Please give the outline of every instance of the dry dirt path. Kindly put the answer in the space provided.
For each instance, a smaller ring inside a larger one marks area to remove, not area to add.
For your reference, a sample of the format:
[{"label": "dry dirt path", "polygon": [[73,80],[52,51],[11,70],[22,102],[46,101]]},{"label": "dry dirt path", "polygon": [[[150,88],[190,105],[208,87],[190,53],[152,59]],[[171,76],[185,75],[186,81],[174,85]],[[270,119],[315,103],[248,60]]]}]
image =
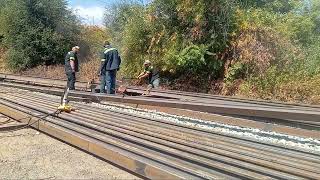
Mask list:
[{"label": "dry dirt path", "polygon": [[[0,179],[138,179],[138,178],[108,163],[86,153],[48,136],[32,129],[24,129],[11,133],[0,133]],[[6,120],[0,113],[0,124]]]}]

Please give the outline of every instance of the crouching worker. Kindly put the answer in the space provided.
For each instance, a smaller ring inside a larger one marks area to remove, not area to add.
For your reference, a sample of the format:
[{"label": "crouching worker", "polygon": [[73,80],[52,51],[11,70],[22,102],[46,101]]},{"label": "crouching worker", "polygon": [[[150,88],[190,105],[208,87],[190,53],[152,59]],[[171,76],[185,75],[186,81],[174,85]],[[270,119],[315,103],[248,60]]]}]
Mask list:
[{"label": "crouching worker", "polygon": [[148,83],[147,94],[149,94],[151,89],[154,88],[159,88],[160,79],[159,72],[156,68],[154,68],[149,60],[146,60],[144,63],[144,72],[141,73],[138,77],[138,78],[141,82],[142,79],[148,78]]},{"label": "crouching worker", "polygon": [[65,58],[65,72],[67,76],[67,88],[69,88],[69,90],[75,90],[76,74],[79,70],[78,59],[77,54],[80,50],[79,46],[76,46],[72,48],[72,51],[68,52]]},{"label": "crouching worker", "polygon": [[114,48],[110,45],[110,42],[106,41],[104,45],[104,49],[101,55],[101,62],[100,71],[99,73],[101,82],[100,85],[100,93],[115,94],[116,82],[116,75],[118,70],[120,69],[121,59],[119,55],[118,50]]}]

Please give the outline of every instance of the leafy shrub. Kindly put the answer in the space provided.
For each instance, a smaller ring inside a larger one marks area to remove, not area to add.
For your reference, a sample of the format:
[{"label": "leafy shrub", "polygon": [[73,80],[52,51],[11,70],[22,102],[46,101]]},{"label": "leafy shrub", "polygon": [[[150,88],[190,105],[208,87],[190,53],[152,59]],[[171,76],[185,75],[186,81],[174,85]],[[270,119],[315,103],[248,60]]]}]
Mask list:
[{"label": "leafy shrub", "polygon": [[46,65],[62,63],[66,52],[68,50],[78,41],[79,30],[78,21],[74,15],[68,10],[66,1],[62,0],[32,0],[28,1],[18,0],[5,0],[4,6],[0,7],[0,21],[2,25],[0,29],[0,33],[3,37],[5,46],[10,50],[6,59],[10,69],[19,70],[36,66],[41,64]]}]

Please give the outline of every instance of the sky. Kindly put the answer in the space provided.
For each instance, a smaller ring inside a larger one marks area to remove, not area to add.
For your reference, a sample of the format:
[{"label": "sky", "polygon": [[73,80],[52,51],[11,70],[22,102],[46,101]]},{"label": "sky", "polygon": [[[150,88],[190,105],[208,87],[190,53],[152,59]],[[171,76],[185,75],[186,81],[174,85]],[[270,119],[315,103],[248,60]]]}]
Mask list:
[{"label": "sky", "polygon": [[[106,7],[110,6],[120,1],[118,0],[67,0],[68,4],[69,2],[69,7],[75,11],[75,13],[81,17],[84,24],[93,25],[103,26],[103,18]],[[144,4],[150,3],[153,0],[135,0]]]},{"label": "sky", "polygon": [[68,0],[69,6],[69,7],[75,11],[75,13],[81,17],[82,21],[84,24],[93,25],[103,26],[103,18],[106,6],[111,5],[116,2],[118,1],[116,0]]}]

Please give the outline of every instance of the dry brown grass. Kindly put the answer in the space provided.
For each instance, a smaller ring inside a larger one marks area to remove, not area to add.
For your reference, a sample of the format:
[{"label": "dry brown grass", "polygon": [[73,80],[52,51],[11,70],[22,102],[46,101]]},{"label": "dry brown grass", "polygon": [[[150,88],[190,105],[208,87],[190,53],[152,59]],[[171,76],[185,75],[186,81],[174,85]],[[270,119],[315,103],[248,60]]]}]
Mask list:
[{"label": "dry brown grass", "polygon": [[245,97],[253,99],[263,99],[276,101],[283,102],[302,103],[309,104],[320,104],[320,75],[312,77],[302,77],[279,82],[275,84],[272,88],[258,88],[259,86],[254,82],[246,82],[241,85],[237,94],[238,96]]},{"label": "dry brown grass", "polygon": [[88,82],[94,80],[96,82],[100,81],[99,80],[98,73],[100,65],[100,61],[96,58],[95,58],[88,60],[84,63],[81,64],[80,69],[79,76],[79,80]]},{"label": "dry brown grass", "polygon": [[51,78],[58,79],[64,79],[66,78],[64,69],[63,65],[56,65],[52,66],[40,66],[24,71],[21,72],[22,75],[26,75],[30,76],[41,77]]},{"label": "dry brown grass", "polygon": [[7,68],[6,67],[4,59],[6,53],[5,49],[4,49],[0,47],[0,72],[7,73],[9,72]]},{"label": "dry brown grass", "polygon": [[[24,71],[23,71],[19,74],[25,75],[39,77],[51,78],[56,79],[66,79],[65,71],[64,69],[64,65],[54,65],[52,66],[40,66]],[[98,82],[98,70],[100,66],[100,62],[98,60],[94,59],[90,59],[85,62],[81,64],[80,65],[80,70],[78,74],[77,72],[77,79],[81,81],[85,81],[88,82],[93,80],[94,78],[95,82]]]}]

